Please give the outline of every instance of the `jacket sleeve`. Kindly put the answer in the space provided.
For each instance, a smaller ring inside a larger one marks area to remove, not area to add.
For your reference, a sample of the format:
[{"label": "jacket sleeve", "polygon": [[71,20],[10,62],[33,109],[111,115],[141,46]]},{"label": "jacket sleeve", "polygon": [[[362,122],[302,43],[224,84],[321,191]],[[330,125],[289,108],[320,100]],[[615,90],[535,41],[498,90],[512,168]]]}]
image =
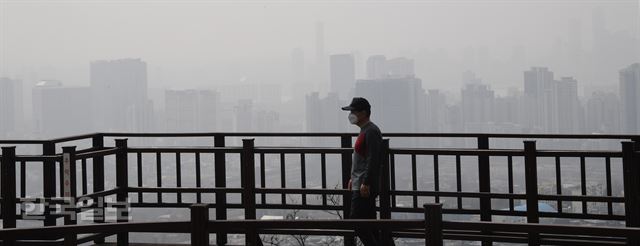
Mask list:
[{"label": "jacket sleeve", "polygon": [[378,175],[380,164],[381,159],[382,141],[382,137],[380,132],[376,130],[367,130],[365,137],[366,153],[365,164],[366,162],[365,172],[363,176],[362,184],[369,185],[373,182],[374,183],[378,183],[372,179],[378,179]]}]

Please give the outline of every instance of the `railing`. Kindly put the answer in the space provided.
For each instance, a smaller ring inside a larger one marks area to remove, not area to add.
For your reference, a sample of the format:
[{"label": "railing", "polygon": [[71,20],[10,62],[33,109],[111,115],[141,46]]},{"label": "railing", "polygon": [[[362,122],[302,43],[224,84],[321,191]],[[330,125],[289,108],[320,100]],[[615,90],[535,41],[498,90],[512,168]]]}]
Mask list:
[{"label": "railing", "polygon": [[258,245],[257,233],[272,234],[285,234],[298,233],[310,235],[349,235],[353,228],[384,228],[390,231],[414,231],[408,236],[425,238],[425,245],[434,246],[443,245],[444,239],[473,239],[484,236],[487,231],[491,233],[492,240],[499,237],[500,241],[519,243],[531,243],[531,234],[542,234],[537,243],[562,245],[563,244],[571,245],[575,244],[586,245],[625,245],[627,238],[637,239],[640,235],[640,228],[623,228],[575,226],[475,222],[442,222],[442,204],[424,204],[424,212],[425,220],[343,220],[339,221],[317,220],[287,220],[283,221],[255,220],[209,220],[209,206],[205,204],[195,204],[190,206],[190,221],[159,222],[130,222],[84,225],[72,225],[36,228],[5,229],[0,231],[0,237],[6,239],[34,239],[34,235],[54,237],[64,235],[64,245],[74,245],[78,243],[76,234],[102,233],[108,231],[116,233],[143,232],[166,233],[191,233],[191,245],[209,245],[209,234],[218,232],[231,233],[242,233],[247,235],[247,245]]},{"label": "railing", "polygon": [[[119,243],[124,244],[129,241],[127,233],[156,228],[162,232],[190,232],[172,227],[174,222],[158,223],[133,223],[126,220],[128,207],[161,207],[186,208],[195,203],[205,203],[207,208],[216,208],[216,221],[208,222],[207,233],[216,233],[217,244],[226,245],[227,233],[239,232],[248,234],[286,232],[281,229],[297,229],[294,233],[311,234],[315,232],[303,229],[333,229],[334,235],[344,235],[346,246],[353,243],[351,231],[357,223],[383,227],[383,239],[387,242],[396,237],[433,238],[424,227],[425,221],[391,220],[394,213],[423,213],[421,198],[432,198],[436,204],[447,198],[454,198],[456,206],[442,209],[443,214],[477,214],[481,222],[466,222],[444,221],[440,230],[445,239],[482,241],[484,246],[495,242],[512,242],[534,244],[570,244],[595,242],[599,245],[627,243],[638,246],[636,227],[640,227],[640,170],[637,157],[639,136],[613,135],[543,135],[495,134],[385,134],[384,137],[420,138],[437,137],[462,138],[476,138],[477,148],[452,149],[436,148],[389,148],[389,139],[384,142],[386,158],[383,158],[379,209],[381,221],[334,221],[309,222],[308,227],[298,225],[303,222],[271,222],[255,221],[257,209],[292,209],[338,211],[344,216],[348,215],[350,205],[349,192],[346,188],[350,173],[353,134],[315,133],[189,133],[173,134],[155,133],[137,134],[115,133],[101,133],[45,141],[20,140],[16,141],[4,140],[0,144],[29,145],[42,145],[42,155],[16,155],[14,147],[2,147],[2,212],[3,228],[15,228],[17,220],[34,219],[33,215],[24,213],[24,208],[18,215],[3,211],[15,211],[18,204],[30,203],[67,205],[63,212],[52,206],[45,206],[42,214],[35,219],[44,221],[43,226],[56,226],[56,218],[65,218],[63,228],[10,229],[1,230],[3,245],[15,240],[37,244],[45,243],[60,244],[67,242],[79,243],[92,241],[102,242],[105,237],[117,233]],[[535,141],[524,141],[521,149],[492,149],[489,145],[490,140],[503,138],[526,139],[615,139],[623,141],[621,151],[567,150],[537,150]],[[244,139],[242,147],[225,147],[228,137],[317,137],[340,138],[340,147],[333,148],[281,147],[255,147],[253,139]],[[213,138],[213,145],[205,147],[128,147],[126,139],[115,139],[115,147],[105,147],[105,139],[117,137],[183,137]],[[562,194],[562,158],[578,158],[580,166],[580,195]],[[587,159],[596,158],[604,161],[606,195],[602,196],[587,194]],[[538,194],[538,158],[554,158],[555,164],[556,194]],[[625,222],[625,228],[563,226],[538,223],[541,218],[589,219]],[[77,223],[77,214],[84,211],[105,212],[105,208],[115,206],[124,216],[115,221],[125,229],[114,229],[115,224],[98,217],[93,219],[96,225],[69,226]],[[43,177],[43,197],[29,198],[25,194],[27,164],[42,163]],[[507,161],[508,193],[491,192],[492,158],[503,158]],[[462,191],[462,161],[463,157],[477,158],[478,192]],[[440,162],[445,158],[455,158],[455,191],[445,191],[440,188],[441,167],[450,164]],[[279,160],[280,188],[266,187],[266,160],[267,156],[277,156]],[[421,189],[418,172],[420,157],[431,157],[433,190]],[[299,155],[300,187],[287,187],[287,156]],[[399,178],[395,171],[403,170],[396,161],[403,156],[410,158],[411,182],[409,190],[396,188]],[[624,183],[624,196],[615,196],[612,191],[612,160],[621,160]],[[320,188],[308,188],[308,156],[320,156]],[[173,154],[175,158],[175,187],[168,187],[163,181],[163,155]],[[195,187],[184,187],[182,159],[184,155],[194,156]],[[214,155],[214,185],[206,188],[203,183],[202,156],[206,154]],[[229,157],[238,157],[240,186],[231,186],[227,180],[227,163]],[[115,188],[105,190],[105,158],[115,157]],[[525,193],[515,193],[514,188],[514,163],[523,163],[524,169]],[[144,186],[145,171],[153,168],[143,157],[155,155],[156,182],[155,187]],[[525,216],[528,224],[491,223],[493,216]],[[78,150],[71,146],[64,146],[61,153],[56,153],[56,146],[69,141],[92,140],[91,148]],[[339,187],[328,187],[328,165],[340,166]],[[244,220],[240,222],[226,221],[228,209],[244,209]],[[558,212],[538,211],[539,201],[556,201]],[[589,213],[588,202],[607,203],[607,213]],[[563,202],[579,202],[582,208],[581,213],[565,212],[562,208]],[[508,199],[508,209],[499,210],[492,206],[492,199]],[[480,201],[477,209],[463,207],[463,200],[474,199]],[[16,164],[20,164],[20,194],[16,194]],[[243,231],[218,229],[230,228],[233,223],[247,223]],[[410,207],[398,206],[401,197],[411,197]],[[523,212],[515,209],[516,200],[525,200],[526,208]],[[300,203],[289,203],[286,198],[290,195],[302,196]],[[308,194],[320,197],[321,204],[313,204],[307,200]],[[195,202],[188,202],[183,200],[184,194],[196,194]],[[163,194],[176,194],[175,203],[163,199]],[[615,213],[614,204],[624,205],[624,214]],[[204,202],[204,194],[213,194],[216,202]],[[327,162],[327,156],[339,156],[339,163]],[[229,194],[241,195],[238,203],[228,199]],[[157,194],[154,202],[145,199],[144,194]],[[279,203],[273,203],[268,195],[280,195]],[[106,202],[99,200],[116,195],[115,202]],[[251,244],[258,236],[247,236],[247,244]],[[92,235],[81,237],[75,236],[85,231]],[[64,197],[70,197],[80,202],[68,202]],[[91,161],[92,173],[88,174],[88,161]],[[88,180],[92,180],[92,192],[89,193]],[[67,157],[69,169],[62,168]],[[70,182],[65,192],[65,178]],[[78,161],[80,174],[76,174]],[[137,180],[133,186],[129,180]],[[56,180],[56,165],[59,173]]]}]

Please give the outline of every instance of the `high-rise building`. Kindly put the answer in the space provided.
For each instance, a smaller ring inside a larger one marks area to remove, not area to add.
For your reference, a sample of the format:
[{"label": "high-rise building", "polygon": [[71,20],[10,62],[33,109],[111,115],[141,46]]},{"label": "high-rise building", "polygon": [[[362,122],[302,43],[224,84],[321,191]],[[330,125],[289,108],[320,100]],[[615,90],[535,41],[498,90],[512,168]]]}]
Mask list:
[{"label": "high-rise building", "polygon": [[348,98],[351,94],[350,92],[353,90],[355,81],[355,68],[354,59],[351,54],[338,54],[330,56],[330,92],[335,93],[342,99]]},{"label": "high-rise building", "polygon": [[307,77],[307,73],[311,71],[311,75],[314,75],[314,71],[306,70],[311,67],[306,66],[304,53],[302,49],[297,48],[292,51],[291,58],[291,77],[290,96],[288,96],[289,100],[282,100],[284,101],[288,101],[289,104],[293,106],[292,110],[296,112],[300,112],[304,109],[304,105],[305,95],[314,89],[313,79]]},{"label": "high-rise building", "polygon": [[524,71],[524,92],[525,96],[529,96],[538,97],[542,96],[545,92],[545,90],[548,90],[553,82],[554,78],[554,73],[550,71],[545,67],[533,67],[528,71]]},{"label": "high-rise building", "polygon": [[424,123],[426,126],[426,132],[445,132],[449,131],[446,122],[447,112],[446,97],[441,91],[437,90],[428,90],[428,94],[426,96],[426,120]]},{"label": "high-rise building", "polygon": [[635,63],[619,71],[619,76],[621,105],[622,123],[623,133],[632,134],[636,134],[640,132],[640,63]]},{"label": "high-rise building", "polygon": [[254,111],[253,106],[253,100],[249,99],[242,99],[238,100],[238,104],[235,108],[235,124],[237,132],[249,132],[254,130],[253,125],[253,118]]},{"label": "high-rise building", "polygon": [[517,129],[513,132],[521,132],[522,130],[523,117],[529,113],[523,111],[523,101],[522,92],[514,88],[511,88],[506,96],[495,97],[494,112],[494,121],[502,125],[506,126],[510,126]]},{"label": "high-rise building", "polygon": [[388,59],[382,55],[376,55],[370,56],[367,60],[367,79],[401,78],[411,77],[415,77],[414,66],[414,61],[411,59],[400,57],[392,59]]},{"label": "high-rise building", "polygon": [[318,92],[313,92],[313,93],[306,95],[305,106],[305,130],[309,132],[340,132],[348,129],[348,123],[345,112],[341,111],[340,108],[347,104],[347,100],[341,100],[336,93],[329,93],[326,97],[322,98],[320,97]]},{"label": "high-rise building", "polygon": [[356,81],[355,96],[367,98],[372,106],[372,118],[385,132],[418,132],[424,130],[425,126],[419,122],[425,117],[425,92],[422,86],[422,81],[417,78],[389,78],[385,79],[361,80]]},{"label": "high-rise building", "polygon": [[282,87],[280,84],[272,83],[245,82],[247,81],[238,83],[222,85],[217,86],[216,89],[219,93],[221,97],[221,101],[235,103],[239,100],[252,100],[256,104],[258,104],[276,108],[279,107],[282,102]]},{"label": "high-rise building", "polygon": [[199,119],[198,110],[198,96],[196,90],[165,90],[165,106],[166,130],[172,132],[179,132],[183,131],[190,132],[196,132]]},{"label": "high-rise building", "polygon": [[255,114],[255,131],[262,132],[274,132],[279,130],[280,117],[279,113],[272,110],[258,110]]},{"label": "high-rise building", "polygon": [[558,133],[567,134],[574,133],[578,133],[582,131],[582,123],[584,122],[581,118],[581,107],[578,96],[577,80],[571,77],[562,77],[557,83],[557,107]]},{"label": "high-rise building", "polygon": [[410,59],[402,57],[397,57],[399,58],[394,58],[386,61],[386,69],[388,77],[396,78],[413,77],[415,76],[414,67],[414,63],[413,59]]},{"label": "high-rise building", "polygon": [[90,64],[90,73],[91,95],[93,102],[95,116],[93,118],[96,129],[100,131],[107,131],[111,130],[120,131],[144,131],[149,129],[151,124],[150,113],[153,107],[147,97],[147,64],[143,61],[139,59],[121,59],[108,61],[107,60],[95,61]]},{"label": "high-rise building", "polygon": [[534,67],[530,70],[524,72],[524,87],[525,111],[530,113],[525,120],[526,126],[524,127],[529,128],[529,131],[538,132],[553,133],[557,132],[557,97],[556,82],[554,79],[554,74],[547,67]]},{"label": "high-rise building", "polygon": [[166,129],[169,131],[178,132],[184,131],[193,132],[205,132],[217,130],[217,117],[219,101],[219,96],[217,92],[208,90],[165,90]]},{"label": "high-rise building", "polygon": [[91,123],[88,119],[91,115],[91,95],[89,87],[65,87],[61,82],[53,80],[44,80],[37,83],[32,91],[33,118],[35,123],[35,133],[40,136],[47,137],[59,137],[73,135],[91,133]]},{"label": "high-rise building", "polygon": [[585,113],[586,111],[585,123],[586,133],[606,133],[613,134],[620,133],[621,118],[620,113],[620,102],[618,96],[614,93],[597,91],[593,93],[587,100]]},{"label": "high-rise building", "polygon": [[[348,104],[351,100],[341,100],[336,93],[329,93],[324,97],[320,97],[319,92],[313,92],[305,96],[305,125],[304,130],[308,132],[344,132],[349,131],[351,126],[347,119],[348,112],[342,111],[340,108]],[[330,146],[334,143],[330,139],[322,138],[308,138],[305,143],[311,146]]]},{"label": "high-rise building", "polygon": [[7,137],[16,134],[18,129],[17,125],[20,125],[23,118],[22,85],[21,81],[7,78],[0,78],[0,137]]},{"label": "high-rise building", "polygon": [[373,79],[382,78],[386,76],[386,57],[383,55],[373,55],[375,56],[370,56],[367,60],[366,73],[367,71],[367,79]]},{"label": "high-rise building", "polygon": [[7,136],[11,132],[15,131],[15,123],[13,117],[15,114],[15,108],[14,85],[12,81],[3,77],[0,81],[0,115],[3,115],[0,118],[0,136]]},{"label": "high-rise building", "polygon": [[472,124],[474,130],[482,130],[487,128],[482,126],[494,121],[494,111],[495,95],[494,91],[490,89],[488,85],[484,84],[466,84],[461,93],[461,103],[463,125],[466,131],[472,130]]},{"label": "high-rise building", "polygon": [[200,90],[198,96],[199,102],[199,106],[198,111],[200,115],[199,125],[198,130],[207,132],[212,131],[217,131],[220,124],[218,118],[219,114],[220,102],[220,96],[217,91],[209,90]]}]

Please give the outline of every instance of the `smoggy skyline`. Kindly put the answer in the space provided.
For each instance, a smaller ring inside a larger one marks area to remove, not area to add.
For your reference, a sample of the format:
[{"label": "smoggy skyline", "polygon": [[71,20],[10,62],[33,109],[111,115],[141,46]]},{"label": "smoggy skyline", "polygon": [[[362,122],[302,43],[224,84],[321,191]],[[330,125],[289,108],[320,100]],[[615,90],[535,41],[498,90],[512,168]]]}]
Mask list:
[{"label": "smoggy skyline", "polygon": [[[255,83],[288,85],[292,83],[291,55],[294,49],[301,50],[305,70],[312,70],[316,62],[318,40],[322,40],[322,54],[354,53],[356,61],[356,78],[364,78],[364,63],[369,56],[381,54],[390,57],[407,57],[415,60],[416,77],[423,79],[424,88],[457,91],[462,84],[461,73],[472,70],[495,90],[503,95],[510,87],[522,88],[522,72],[533,66],[548,66],[560,76],[574,76],[580,81],[581,87],[615,87],[618,82],[618,70],[638,60],[640,53],[637,42],[640,38],[640,4],[636,1],[402,1],[350,1],[344,2],[292,1],[185,1],[4,1],[0,5],[0,76],[20,79],[28,83],[44,79],[56,79],[67,85],[89,85],[89,62],[102,59],[140,58],[148,62],[149,88],[207,88],[244,81]],[[328,84],[307,71],[305,80]],[[322,23],[324,36],[319,39],[316,31],[318,23]],[[598,68],[600,74],[594,74],[594,68]]]}]

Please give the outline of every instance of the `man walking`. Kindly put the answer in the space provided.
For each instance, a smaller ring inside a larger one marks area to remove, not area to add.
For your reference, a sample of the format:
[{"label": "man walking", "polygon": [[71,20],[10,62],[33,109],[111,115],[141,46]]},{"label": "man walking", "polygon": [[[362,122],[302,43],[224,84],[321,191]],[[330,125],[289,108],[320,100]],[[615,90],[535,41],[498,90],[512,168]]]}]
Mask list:
[{"label": "man walking", "polygon": [[[371,110],[371,106],[365,98],[354,97],[350,105],[341,108],[343,110],[350,111],[348,118],[350,123],[360,127],[360,132],[355,143],[351,173],[351,178],[348,185],[348,189],[352,191],[351,206],[349,219],[376,219],[376,197],[379,191],[379,172],[382,153],[382,138],[380,129],[374,123],[370,121]],[[365,246],[379,246],[379,231],[374,229],[356,228],[355,233],[361,240]]]}]

